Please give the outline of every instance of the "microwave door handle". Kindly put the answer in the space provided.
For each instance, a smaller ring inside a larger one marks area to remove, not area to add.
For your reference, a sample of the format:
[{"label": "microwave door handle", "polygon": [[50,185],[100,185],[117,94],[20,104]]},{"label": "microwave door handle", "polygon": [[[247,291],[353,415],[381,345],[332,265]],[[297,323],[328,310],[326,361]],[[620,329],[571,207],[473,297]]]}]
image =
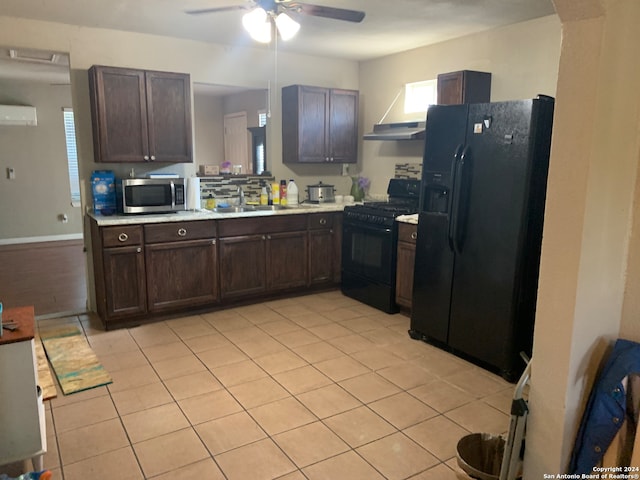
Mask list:
[{"label": "microwave door handle", "polygon": [[460,160],[460,153],[464,146],[463,144],[459,144],[455,150],[453,158],[451,174],[451,191],[449,197],[447,235],[449,247],[451,251],[455,251],[454,238],[454,226],[456,221],[459,203],[459,199],[458,172],[458,168]]},{"label": "microwave door handle", "polygon": [[172,209],[175,209],[176,205],[175,203],[176,199],[175,186],[175,182],[173,181],[170,182],[171,198],[171,203]]}]

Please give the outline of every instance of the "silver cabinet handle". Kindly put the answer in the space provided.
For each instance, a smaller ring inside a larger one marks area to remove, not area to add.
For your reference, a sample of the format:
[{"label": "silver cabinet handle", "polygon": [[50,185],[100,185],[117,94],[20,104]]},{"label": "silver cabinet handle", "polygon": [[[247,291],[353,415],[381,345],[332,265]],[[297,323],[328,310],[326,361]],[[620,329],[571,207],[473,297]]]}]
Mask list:
[{"label": "silver cabinet handle", "polygon": [[329,231],[332,235],[334,233],[333,229],[330,229]]},{"label": "silver cabinet handle", "polygon": [[120,233],[118,237],[118,240],[121,242],[126,242],[128,239],[129,238],[127,234],[125,233]]},{"label": "silver cabinet handle", "polygon": [[136,253],[141,253],[142,250],[141,247],[139,247],[136,249]]},{"label": "silver cabinet handle", "polygon": [[144,155],[143,158],[146,162],[147,161],[149,160],[149,156],[148,155]]},{"label": "silver cabinet handle", "polygon": [[412,232],[411,235],[411,239],[416,240],[417,238],[417,232]]},{"label": "silver cabinet handle", "polygon": [[214,238],[211,243],[213,244],[211,245],[216,245],[216,241]]},{"label": "silver cabinet handle", "polygon": [[157,160],[156,159],[155,155],[153,155],[149,158],[153,161]]},{"label": "silver cabinet handle", "polygon": [[271,240],[271,235],[267,235],[267,239],[270,240]]},{"label": "silver cabinet handle", "polygon": [[325,225],[327,224],[327,220],[325,218],[321,218],[319,221],[320,226],[321,225]]},{"label": "silver cabinet handle", "polygon": [[264,235],[262,235],[262,240],[266,240],[266,236]]},{"label": "silver cabinet handle", "polygon": [[187,230],[183,228],[179,228],[177,232],[178,236],[182,237],[186,236],[187,232]]}]

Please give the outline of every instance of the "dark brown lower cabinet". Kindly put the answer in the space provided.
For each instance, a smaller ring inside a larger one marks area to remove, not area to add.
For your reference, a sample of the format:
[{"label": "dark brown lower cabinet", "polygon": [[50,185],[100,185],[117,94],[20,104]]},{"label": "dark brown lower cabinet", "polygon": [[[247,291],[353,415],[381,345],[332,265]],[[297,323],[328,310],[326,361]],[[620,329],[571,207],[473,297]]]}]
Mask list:
[{"label": "dark brown lower cabinet", "polygon": [[300,287],[304,287],[307,283],[308,271],[307,266],[308,254],[307,231],[303,231],[268,234],[266,240],[266,269],[267,291],[273,291]]},{"label": "dark brown lower cabinet", "polygon": [[341,224],[342,213],[298,214],[216,220],[189,221],[101,227],[91,218],[91,233],[97,310],[106,328],[113,328],[151,319],[156,315],[184,311],[192,307],[207,308],[222,304],[226,305],[264,296],[303,291],[312,287],[333,286],[340,278]]},{"label": "dark brown lower cabinet", "polygon": [[137,315],[146,313],[146,288],[144,254],[141,246],[126,246],[122,247],[105,248],[102,252],[102,256],[104,271],[104,286],[106,295],[102,299],[106,308],[106,317],[117,317]]},{"label": "dark brown lower cabinet", "polygon": [[266,266],[265,262],[266,246],[264,235],[248,235],[224,238],[219,239],[220,257],[219,265],[220,275],[221,297],[224,299],[260,293],[266,291]]},{"label": "dark brown lower cabinet", "polygon": [[148,301],[149,311],[158,312],[183,307],[214,303],[218,300],[217,261],[217,252],[216,239],[205,239],[203,240],[182,241],[147,245],[145,249],[145,260],[146,264]]},{"label": "dark brown lower cabinet", "polygon": [[238,296],[243,296],[305,286],[307,282],[307,244],[306,231],[300,232],[285,232],[224,238],[220,239],[220,277],[222,299]]},{"label": "dark brown lower cabinet", "polygon": [[398,234],[397,257],[396,288],[396,304],[410,309],[412,305],[412,299],[414,272],[415,255],[417,232],[417,225],[412,224],[400,223]]}]

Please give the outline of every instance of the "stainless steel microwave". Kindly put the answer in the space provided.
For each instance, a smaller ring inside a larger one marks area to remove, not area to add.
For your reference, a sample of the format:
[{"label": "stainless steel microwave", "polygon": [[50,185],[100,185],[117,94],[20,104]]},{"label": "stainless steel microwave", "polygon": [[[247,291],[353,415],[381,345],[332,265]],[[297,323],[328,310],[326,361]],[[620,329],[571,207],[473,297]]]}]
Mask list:
[{"label": "stainless steel microwave", "polygon": [[157,179],[139,178],[137,179],[124,179],[116,181],[116,199],[119,212],[125,214],[167,213],[185,210],[185,178],[163,178]]}]

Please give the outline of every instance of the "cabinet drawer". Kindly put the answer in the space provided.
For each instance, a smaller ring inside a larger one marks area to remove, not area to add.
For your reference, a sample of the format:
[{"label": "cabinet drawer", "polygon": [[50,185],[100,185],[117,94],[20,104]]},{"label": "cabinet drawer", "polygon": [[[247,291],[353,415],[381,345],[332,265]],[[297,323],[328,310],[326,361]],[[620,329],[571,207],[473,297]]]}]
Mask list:
[{"label": "cabinet drawer", "polygon": [[138,245],[142,244],[142,227],[138,225],[129,225],[127,226],[122,226],[104,227],[101,229],[102,233],[102,237],[103,247],[112,247],[125,246]]},{"label": "cabinet drawer", "polygon": [[216,236],[216,221],[191,221],[144,225],[145,243],[155,243],[212,238]]},{"label": "cabinet drawer", "polygon": [[321,229],[332,228],[333,224],[333,215],[330,213],[318,213],[314,214],[308,214],[308,229]]},{"label": "cabinet drawer", "polygon": [[270,233],[289,232],[306,230],[307,226],[307,219],[305,214],[292,214],[290,215],[279,215],[267,218],[235,218],[219,221],[219,237],[226,237],[261,234]]},{"label": "cabinet drawer", "polygon": [[413,224],[403,223],[399,223],[398,239],[399,241],[411,243],[415,244],[417,236],[417,225]]}]

